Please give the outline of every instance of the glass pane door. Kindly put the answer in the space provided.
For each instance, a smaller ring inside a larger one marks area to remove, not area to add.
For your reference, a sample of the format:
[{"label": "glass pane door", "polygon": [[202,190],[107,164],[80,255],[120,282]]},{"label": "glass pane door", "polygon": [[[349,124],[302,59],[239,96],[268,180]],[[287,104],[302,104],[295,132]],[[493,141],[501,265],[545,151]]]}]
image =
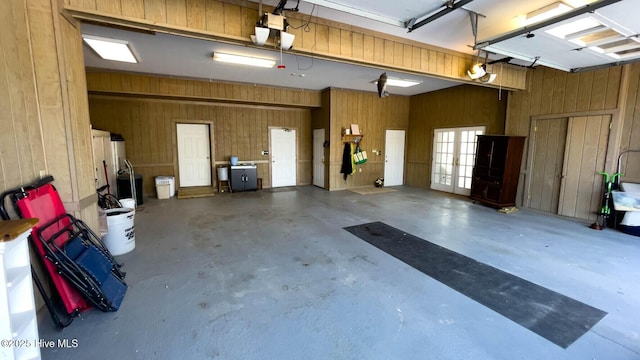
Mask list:
[{"label": "glass pane door", "polygon": [[432,173],[432,179],[431,188],[437,190],[465,195],[469,195],[476,148],[477,136],[485,133],[485,127],[467,127],[463,128],[436,129],[434,133],[434,141]]},{"label": "glass pane door", "polygon": [[432,189],[450,192],[453,192],[453,182],[454,174],[453,174],[455,150],[456,132],[450,129],[435,129],[434,144],[434,158],[432,168]]}]

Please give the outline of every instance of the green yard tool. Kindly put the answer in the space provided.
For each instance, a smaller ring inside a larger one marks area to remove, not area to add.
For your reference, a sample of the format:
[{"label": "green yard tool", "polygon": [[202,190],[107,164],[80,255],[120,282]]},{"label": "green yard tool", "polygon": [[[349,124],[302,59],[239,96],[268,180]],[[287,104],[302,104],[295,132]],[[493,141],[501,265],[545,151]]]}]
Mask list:
[{"label": "green yard tool", "polygon": [[604,184],[605,192],[604,192],[602,205],[598,213],[598,217],[597,221],[590,226],[592,229],[601,230],[606,227],[607,220],[611,214],[611,209],[609,205],[613,185],[618,177],[622,174],[616,173],[610,176],[607,172],[600,172],[599,174],[604,176]]}]

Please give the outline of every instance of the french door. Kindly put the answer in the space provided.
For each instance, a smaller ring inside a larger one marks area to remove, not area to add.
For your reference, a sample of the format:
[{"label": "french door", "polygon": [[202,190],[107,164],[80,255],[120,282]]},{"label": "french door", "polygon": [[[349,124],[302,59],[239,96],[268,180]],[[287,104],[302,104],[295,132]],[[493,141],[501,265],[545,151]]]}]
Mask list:
[{"label": "french door", "polygon": [[475,158],[477,135],[481,135],[485,133],[485,126],[474,127],[435,129],[434,133],[431,184],[431,189],[465,195],[469,195],[471,187],[472,174]]}]

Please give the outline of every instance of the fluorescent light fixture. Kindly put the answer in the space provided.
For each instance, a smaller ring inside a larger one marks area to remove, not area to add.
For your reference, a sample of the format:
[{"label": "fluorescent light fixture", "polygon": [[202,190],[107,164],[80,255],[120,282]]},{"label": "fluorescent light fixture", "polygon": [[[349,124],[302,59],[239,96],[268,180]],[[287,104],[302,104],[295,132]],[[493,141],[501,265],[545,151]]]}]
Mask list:
[{"label": "fluorescent light fixture", "polygon": [[275,66],[276,62],[275,60],[238,55],[216,52],[214,52],[213,59],[215,61],[223,62],[228,63],[245,65],[261,67],[267,68],[271,68]]},{"label": "fluorescent light fixture", "polygon": [[[387,78],[386,86],[404,87],[403,88],[414,86],[422,83],[421,81],[411,80],[399,79],[391,78]],[[376,84],[378,83],[378,79],[371,81],[371,83]]]},{"label": "fluorescent light fixture", "polygon": [[543,21],[557,16],[567,12],[574,9],[568,5],[567,5],[562,2],[555,2],[551,4],[527,14],[526,17],[525,24],[529,25]]},{"label": "fluorescent light fixture", "polygon": [[270,33],[270,29],[268,28],[259,27],[255,27],[255,35],[251,35],[251,39],[254,44],[257,45],[261,46],[265,44],[268,38]]},{"label": "fluorescent light fixture", "polygon": [[295,39],[295,35],[292,34],[284,31],[280,31],[280,46],[282,50],[288,50],[292,47],[294,39]]},{"label": "fluorescent light fixture", "polygon": [[564,39],[570,35],[582,32],[588,29],[597,28],[601,27],[603,25],[601,23],[590,17],[589,17],[554,27],[545,32],[549,34],[559,38]]},{"label": "fluorescent light fixture", "polygon": [[127,41],[82,34],[82,36],[84,41],[102,58],[108,60],[118,61],[132,63],[138,63],[130,48]]}]

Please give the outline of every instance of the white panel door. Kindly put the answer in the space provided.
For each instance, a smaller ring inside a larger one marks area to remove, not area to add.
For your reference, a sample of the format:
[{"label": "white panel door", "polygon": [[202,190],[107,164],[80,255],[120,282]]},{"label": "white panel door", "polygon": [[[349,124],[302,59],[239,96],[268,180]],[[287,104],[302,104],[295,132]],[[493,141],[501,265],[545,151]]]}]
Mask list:
[{"label": "white panel door", "polygon": [[485,127],[465,127],[467,128],[434,129],[431,188],[437,190],[466,195],[470,194],[472,174],[474,164],[477,139],[477,135],[482,135],[485,131]]},{"label": "white panel door", "polygon": [[180,187],[211,186],[211,180],[210,141],[209,125],[205,124],[177,124],[178,163],[179,167],[179,180]]},{"label": "white panel door", "polygon": [[297,175],[296,164],[297,162],[296,129],[280,129],[274,128],[270,130],[271,163],[272,187],[296,186]]},{"label": "white panel door", "polygon": [[323,145],[325,140],[325,129],[314,129],[313,132],[313,185],[324,188],[325,184],[324,177],[325,177],[324,164],[324,149]]},{"label": "white panel door", "polygon": [[403,185],[404,175],[405,142],[405,130],[387,130],[385,138],[385,156],[384,179],[384,186],[392,186]]}]

